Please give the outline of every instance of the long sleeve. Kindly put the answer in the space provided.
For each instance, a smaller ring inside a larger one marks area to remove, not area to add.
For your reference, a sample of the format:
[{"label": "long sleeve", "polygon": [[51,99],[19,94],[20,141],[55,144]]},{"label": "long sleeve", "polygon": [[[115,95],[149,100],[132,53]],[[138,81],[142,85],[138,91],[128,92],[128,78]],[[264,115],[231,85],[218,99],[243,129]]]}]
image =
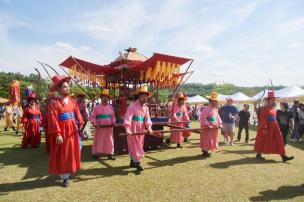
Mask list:
[{"label": "long sleeve", "polygon": [[56,106],[56,101],[52,101],[48,106],[48,114],[49,112],[48,119],[48,133],[52,135],[59,136],[61,132],[61,131],[58,120],[58,106]]},{"label": "long sleeve", "polygon": [[267,129],[267,124],[266,117],[267,113],[266,108],[262,108],[260,111],[259,124],[259,129]]},{"label": "long sleeve", "polygon": [[208,108],[206,108],[208,107],[204,108],[200,115],[200,117],[201,127],[205,126],[209,126],[209,123],[207,119],[207,115],[208,113],[207,112]]},{"label": "long sleeve", "polygon": [[21,119],[21,123],[25,124],[26,122],[27,124],[28,118],[27,117],[28,113],[27,109],[26,109],[23,114],[22,118]]},{"label": "long sleeve", "polygon": [[114,124],[116,123],[116,119],[113,107],[111,105],[111,123]]},{"label": "long sleeve", "polygon": [[74,107],[75,106],[74,110],[75,116],[78,122],[79,128],[81,128],[84,123],[83,119],[80,112],[78,107],[76,103],[75,103]]},{"label": "long sleeve", "polygon": [[94,126],[98,125],[95,123],[97,123],[96,118],[96,105],[93,109],[93,110],[90,117],[89,116],[89,120]]},{"label": "long sleeve", "polygon": [[127,112],[124,119],[124,126],[126,129],[130,129],[131,127],[132,120],[133,114],[133,104],[132,104],[128,107]]},{"label": "long sleeve", "polygon": [[216,118],[218,127],[219,126],[222,124],[222,121],[220,116],[218,112],[216,112]]},{"label": "long sleeve", "polygon": [[146,107],[145,121],[145,125],[147,129],[151,129],[152,125],[152,122],[150,116],[148,107]]}]

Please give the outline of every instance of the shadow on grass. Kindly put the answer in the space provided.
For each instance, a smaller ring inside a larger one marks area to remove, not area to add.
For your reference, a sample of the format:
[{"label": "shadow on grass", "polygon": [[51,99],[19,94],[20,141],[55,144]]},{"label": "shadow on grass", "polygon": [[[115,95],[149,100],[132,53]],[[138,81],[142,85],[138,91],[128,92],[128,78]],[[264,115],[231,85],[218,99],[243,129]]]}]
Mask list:
[{"label": "shadow on grass", "polygon": [[223,169],[228,168],[232,166],[246,165],[253,164],[263,164],[276,163],[276,161],[272,160],[259,160],[255,158],[244,158],[242,159],[235,160],[229,161],[216,163],[210,164],[210,168],[211,167],[219,169]]},{"label": "shadow on grass", "polygon": [[281,200],[289,200],[296,197],[300,196],[304,196],[304,184],[300,184],[302,185],[292,186],[282,186],[280,187],[276,190],[271,190],[263,191],[259,193],[262,196],[255,196],[250,198],[251,201],[262,201]]},{"label": "shadow on grass", "polygon": [[252,150],[222,150],[218,151],[219,153],[228,154],[237,154],[241,155],[248,154],[253,154],[257,153],[255,151],[251,149]]},{"label": "shadow on grass", "polygon": [[148,168],[146,169],[151,169],[155,167],[173,166],[178,164],[185,163],[191,161],[201,160],[203,159],[201,153],[200,155],[192,156],[179,157],[171,159],[163,160],[159,160],[152,157],[146,155],[146,157],[154,160],[154,162],[149,162],[148,165],[153,166],[152,168]]}]

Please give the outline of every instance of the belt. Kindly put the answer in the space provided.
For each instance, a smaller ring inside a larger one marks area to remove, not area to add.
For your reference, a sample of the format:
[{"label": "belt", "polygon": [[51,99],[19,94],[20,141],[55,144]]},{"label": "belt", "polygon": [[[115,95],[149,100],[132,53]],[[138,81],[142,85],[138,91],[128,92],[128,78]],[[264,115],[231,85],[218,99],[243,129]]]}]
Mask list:
[{"label": "belt", "polygon": [[96,117],[98,119],[102,119],[111,118],[111,114],[97,114]]},{"label": "belt", "polygon": [[39,119],[40,121],[40,115],[39,114],[37,115],[30,114],[29,117],[30,120]]},{"label": "belt", "polygon": [[276,116],[272,115],[268,116],[267,117],[267,122],[275,122],[276,120]]},{"label": "belt", "polygon": [[184,114],[182,112],[178,112],[177,111],[176,116],[180,117]]},{"label": "belt", "polygon": [[59,113],[58,119],[61,121],[65,121],[70,119],[74,119],[75,117],[74,112],[64,112],[60,114]]},{"label": "belt", "polygon": [[215,122],[216,121],[216,117],[212,116],[208,117],[207,116],[207,120],[210,122]]},{"label": "belt", "polygon": [[138,121],[143,122],[144,121],[144,117],[142,116],[133,116],[132,119],[134,121]]}]

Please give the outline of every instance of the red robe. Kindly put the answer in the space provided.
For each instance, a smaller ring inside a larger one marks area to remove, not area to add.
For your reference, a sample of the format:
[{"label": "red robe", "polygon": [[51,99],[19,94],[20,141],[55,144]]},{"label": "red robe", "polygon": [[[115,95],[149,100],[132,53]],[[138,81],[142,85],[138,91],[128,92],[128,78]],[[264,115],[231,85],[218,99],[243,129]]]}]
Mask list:
[{"label": "red robe", "polygon": [[37,104],[35,109],[34,109],[30,106],[26,107],[24,111],[23,118],[22,116],[21,122],[23,123],[25,130],[22,141],[22,147],[26,147],[29,144],[31,144],[31,146],[36,146],[40,145],[40,140],[41,142],[40,136],[40,132],[41,114],[38,106]]},{"label": "red robe", "polygon": [[[261,109],[259,119],[259,125],[255,143],[254,149],[257,153],[272,154],[278,154],[285,155],[285,149],[283,140],[281,132],[278,123],[276,119],[276,109],[273,107],[265,107]],[[268,134],[264,135],[263,131],[266,130]]]},{"label": "red robe", "polygon": [[[78,133],[78,129],[76,123],[76,118],[78,121],[81,128],[83,120],[79,111],[78,107],[76,103],[72,97],[68,97],[68,105],[60,98],[54,98],[48,106],[48,132],[50,143],[50,150],[49,173],[56,174],[73,173],[80,169],[80,149]],[[56,139],[60,134],[63,139],[63,143],[59,145],[56,143]]]}]

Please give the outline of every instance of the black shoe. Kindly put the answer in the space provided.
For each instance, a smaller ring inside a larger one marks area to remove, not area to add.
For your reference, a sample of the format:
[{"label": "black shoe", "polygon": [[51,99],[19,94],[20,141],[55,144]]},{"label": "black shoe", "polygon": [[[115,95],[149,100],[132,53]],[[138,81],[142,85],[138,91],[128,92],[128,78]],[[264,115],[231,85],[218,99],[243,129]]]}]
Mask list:
[{"label": "black shoe", "polygon": [[177,148],[181,148],[183,147],[179,144],[177,144]]},{"label": "black shoe", "polygon": [[97,160],[99,159],[99,156],[97,155],[92,155],[93,158]]},{"label": "black shoe", "polygon": [[136,163],[135,162],[135,166],[137,170],[137,172],[139,172],[143,171],[143,167],[141,166],[140,162]]},{"label": "black shoe", "polygon": [[7,128],[4,128],[4,131],[7,131]]},{"label": "black shoe", "polygon": [[115,158],[114,154],[110,154],[109,156],[108,154],[108,160],[115,160]]},{"label": "black shoe", "polygon": [[211,157],[211,153],[207,153],[208,157]]},{"label": "black shoe", "polygon": [[66,179],[64,179],[62,185],[64,187],[68,187],[70,184],[70,179],[68,178]]},{"label": "black shoe", "polygon": [[184,138],[184,143],[188,143],[188,138]]},{"label": "black shoe", "polygon": [[205,151],[204,150],[202,155],[205,159],[206,158],[210,157],[209,153]]},{"label": "black shoe", "polygon": [[16,135],[18,135],[19,131],[15,131]]},{"label": "black shoe", "polygon": [[262,154],[257,153],[256,156],[257,159],[261,160],[265,160],[265,158],[260,155]]},{"label": "black shoe", "polygon": [[15,127],[12,127],[13,131],[15,131]]},{"label": "black shoe", "polygon": [[166,144],[169,145],[171,144],[171,140],[169,138],[165,140]]},{"label": "black shoe", "polygon": [[280,156],[282,157],[282,161],[285,162],[289,161],[295,158],[292,156],[289,157],[285,155]]},{"label": "black shoe", "polygon": [[132,159],[130,162],[130,165],[128,165],[132,168],[135,168],[136,167],[134,161]]}]

